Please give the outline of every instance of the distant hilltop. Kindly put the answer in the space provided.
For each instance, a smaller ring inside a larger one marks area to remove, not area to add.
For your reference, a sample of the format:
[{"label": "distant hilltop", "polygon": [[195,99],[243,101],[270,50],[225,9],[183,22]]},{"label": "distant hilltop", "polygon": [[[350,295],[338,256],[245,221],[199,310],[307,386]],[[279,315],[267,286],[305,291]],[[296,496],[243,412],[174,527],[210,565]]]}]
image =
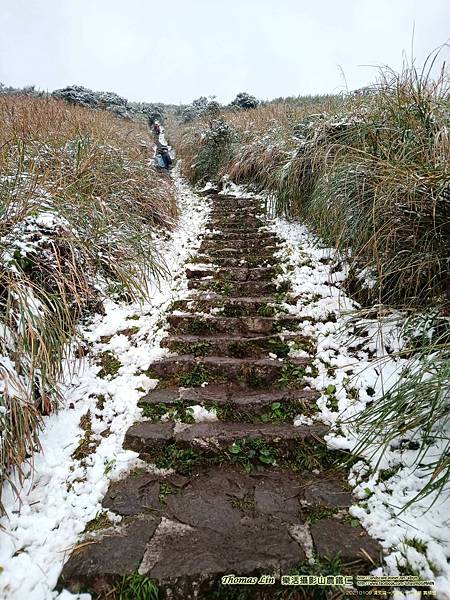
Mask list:
[{"label": "distant hilltop", "polygon": [[159,103],[135,102],[130,101],[114,92],[94,91],[83,86],[73,85],[58,89],[50,93],[38,89],[34,86],[26,86],[22,88],[16,88],[0,83],[0,94],[15,95],[24,95],[36,97],[41,97],[52,96],[66,101],[72,104],[80,105],[86,107],[96,109],[106,110],[126,119],[135,119],[143,116],[146,116],[153,120],[158,119],[162,119],[165,113],[179,111],[181,107]]}]

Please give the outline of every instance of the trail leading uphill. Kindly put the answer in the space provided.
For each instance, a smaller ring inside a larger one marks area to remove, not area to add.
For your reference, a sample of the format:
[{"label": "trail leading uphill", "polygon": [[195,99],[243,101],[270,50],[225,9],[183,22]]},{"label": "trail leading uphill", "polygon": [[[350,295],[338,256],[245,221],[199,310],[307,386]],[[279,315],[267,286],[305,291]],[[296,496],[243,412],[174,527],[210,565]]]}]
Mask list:
[{"label": "trail leading uphill", "polygon": [[[210,193],[211,210],[209,223],[195,264],[187,266],[189,298],[177,301],[168,317],[170,329],[163,343],[172,354],[150,365],[147,374],[159,380],[158,386],[140,400],[145,419],[132,425],[125,436],[124,447],[139,453],[140,458],[161,470],[137,468],[124,479],[111,484],[102,506],[123,518],[119,526],[99,530],[73,551],[60,576],[59,588],[97,593],[99,598],[118,598],[133,577],[146,576],[156,583],[163,599],[224,598],[227,588],[219,583],[222,576],[233,573],[241,577],[265,574],[277,576],[276,584],[245,589],[255,598],[287,598],[294,588],[280,586],[280,575],[291,573],[330,573],[330,564],[336,564],[335,574],[368,573],[379,560],[380,548],[347,513],[352,501],[342,470],[337,469],[341,454],[328,450],[323,440],[326,428],[312,419],[318,394],[306,385],[305,374],[311,371],[312,342],[298,329],[299,319],[282,311],[282,302],[294,301],[287,285],[276,284],[277,268],[274,256],[279,240],[268,228],[259,200]],[[304,350],[302,358],[289,358],[290,349]]]}]

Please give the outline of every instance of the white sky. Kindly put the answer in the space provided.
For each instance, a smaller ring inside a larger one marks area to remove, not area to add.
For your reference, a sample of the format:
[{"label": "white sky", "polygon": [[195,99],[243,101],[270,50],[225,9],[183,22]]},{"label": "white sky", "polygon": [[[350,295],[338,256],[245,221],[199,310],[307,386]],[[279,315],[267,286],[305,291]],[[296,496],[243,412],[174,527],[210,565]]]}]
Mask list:
[{"label": "white sky", "polygon": [[[114,91],[132,100],[174,102],[188,102],[201,95],[216,95],[219,100],[229,102],[239,91],[247,91],[261,98],[340,91],[345,85],[340,69],[344,71],[349,90],[358,88],[374,80],[377,71],[371,65],[387,64],[397,70],[401,67],[404,50],[410,58],[414,28],[414,54],[419,62],[433,49],[447,41],[450,36],[450,0],[68,0],[0,0],[0,81],[8,85],[19,86],[31,84],[50,91],[71,84],[78,84],[97,90]],[[440,57],[449,60],[450,54],[447,47]]]}]

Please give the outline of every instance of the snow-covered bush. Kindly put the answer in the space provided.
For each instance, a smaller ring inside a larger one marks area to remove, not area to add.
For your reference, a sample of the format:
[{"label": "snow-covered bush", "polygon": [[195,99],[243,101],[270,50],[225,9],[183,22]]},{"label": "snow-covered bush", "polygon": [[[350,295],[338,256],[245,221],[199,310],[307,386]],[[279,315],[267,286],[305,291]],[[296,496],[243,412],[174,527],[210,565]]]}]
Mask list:
[{"label": "snow-covered bush", "polygon": [[197,99],[196,99],[189,105],[184,108],[181,119],[183,123],[188,123],[202,116],[216,117],[219,112],[221,107],[220,103],[215,100],[213,96],[209,97],[209,98],[203,96]]},{"label": "snow-covered bush", "polygon": [[236,140],[236,134],[230,126],[222,118],[217,119],[212,119],[206,126],[201,129],[198,139],[199,149],[195,161],[191,166],[195,181],[198,182],[209,178],[216,173],[219,166],[231,155],[233,142]]},{"label": "snow-covered bush", "polygon": [[259,102],[257,98],[245,92],[240,92],[242,93],[238,93],[236,97],[230,104],[231,107],[245,110],[249,109],[258,108]]}]

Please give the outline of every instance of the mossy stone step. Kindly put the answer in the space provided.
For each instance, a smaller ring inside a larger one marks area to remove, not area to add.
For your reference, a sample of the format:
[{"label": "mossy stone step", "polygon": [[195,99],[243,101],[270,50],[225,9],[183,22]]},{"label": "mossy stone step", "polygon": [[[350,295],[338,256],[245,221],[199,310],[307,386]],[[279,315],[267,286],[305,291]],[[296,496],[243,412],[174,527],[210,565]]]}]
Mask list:
[{"label": "mossy stone step", "polygon": [[280,289],[278,284],[274,282],[247,281],[218,280],[212,277],[211,278],[195,279],[190,279],[187,286],[189,290],[196,290],[211,291],[220,293],[226,296],[257,295],[261,295],[274,294]]},{"label": "mossy stone step", "polygon": [[219,231],[214,231],[203,234],[203,240],[209,241],[222,240],[230,240],[257,241],[263,239],[268,241],[271,240],[275,241],[278,239],[276,235],[269,231],[266,230],[258,231],[256,227],[253,231],[241,231],[237,230],[227,231],[226,229],[222,229]]},{"label": "mossy stone step", "polygon": [[253,267],[249,268],[241,266],[233,267],[208,268],[205,266],[191,266],[186,269],[186,275],[188,279],[201,279],[207,277],[212,277],[216,280],[220,280],[237,282],[252,281],[261,281],[270,280],[276,276],[276,269],[273,267]]},{"label": "mossy stone step", "polygon": [[248,201],[239,205],[232,203],[224,203],[212,202],[211,207],[210,214],[235,214],[238,216],[241,214],[252,214],[256,213],[265,214],[265,209],[260,201],[248,202]]},{"label": "mossy stone step", "polygon": [[211,242],[207,241],[201,243],[199,250],[199,254],[210,256],[212,260],[219,258],[234,258],[254,260],[254,259],[258,258],[262,260],[266,259],[270,260],[274,260],[274,254],[279,251],[279,246],[265,245],[256,250],[253,246],[245,247],[232,245],[234,244],[225,245],[218,247]]},{"label": "mossy stone step", "polygon": [[309,365],[309,360],[300,358],[290,359],[286,364],[280,359],[263,359],[241,358],[206,356],[201,358],[190,355],[177,355],[164,358],[151,364],[147,372],[153,378],[160,379],[160,385],[166,384],[171,385],[177,384],[187,387],[194,387],[203,385],[208,382],[234,382],[255,388],[267,387],[284,381],[284,375],[288,370],[296,369],[295,383],[302,382],[305,368]]},{"label": "mossy stone step", "polygon": [[[213,310],[222,316],[227,317],[256,316],[272,316],[284,312],[277,303],[274,296],[252,297],[229,297],[213,293],[208,294],[197,294],[185,299],[175,301],[172,308],[177,311],[196,313],[194,312],[206,312]],[[288,293],[285,302],[289,302],[291,298]]]},{"label": "mossy stone step", "polygon": [[[255,334],[264,335],[279,333],[284,330],[292,331],[296,331],[301,322],[299,318],[291,315],[283,315],[278,317],[268,316],[252,316],[232,317],[220,316],[198,315],[194,313],[176,313],[168,316],[168,321],[171,327],[171,334],[182,334],[205,335],[217,333],[239,334],[249,336],[254,336]],[[268,306],[257,300],[249,300],[248,304],[252,307],[256,302],[263,306]]]},{"label": "mossy stone step", "polygon": [[164,337],[160,345],[167,348],[172,352],[182,354],[192,354],[196,356],[212,355],[217,356],[228,356],[240,358],[248,357],[261,358],[271,353],[283,358],[287,356],[291,348],[288,342],[295,345],[296,349],[312,350],[311,340],[299,334],[290,333],[282,335],[276,334],[246,337],[239,335],[225,335],[221,334],[209,335],[180,335]]},{"label": "mossy stone step", "polygon": [[226,405],[231,404],[237,408],[256,411],[275,402],[283,403],[293,400],[298,400],[310,404],[314,403],[320,395],[317,391],[307,388],[285,389],[274,388],[259,390],[239,386],[235,384],[213,384],[204,387],[188,388],[175,386],[164,388],[157,387],[149,392],[138,401],[140,406],[160,404],[172,405],[181,402],[190,402],[203,405],[208,404]]},{"label": "mossy stone step", "polygon": [[208,248],[208,250],[220,250],[228,248],[234,249],[236,251],[239,249],[243,249],[248,251],[252,250],[256,252],[263,250],[275,252],[281,248],[281,245],[271,239],[265,240],[259,236],[246,238],[242,237],[238,239],[229,239],[218,235],[215,239],[203,239],[200,248]]},{"label": "mossy stone step", "polygon": [[140,421],[132,425],[127,431],[124,441],[124,448],[136,452],[145,460],[151,460],[167,446],[177,446],[181,448],[192,448],[201,456],[205,455],[213,456],[224,452],[232,457],[234,451],[229,447],[250,440],[262,440],[261,447],[267,446],[276,449],[282,454],[284,459],[289,460],[290,456],[296,454],[301,444],[310,444],[315,443],[324,444],[323,437],[328,430],[322,423],[306,426],[263,424],[252,424],[228,422],[215,422],[188,424],[171,422],[155,423],[148,421]]},{"label": "mossy stone step", "polygon": [[263,230],[270,230],[270,225],[273,225],[273,221],[265,218],[264,215],[255,215],[251,214],[243,215],[234,215],[231,213],[230,213],[219,216],[209,215],[209,218],[207,222],[207,228],[210,229],[214,226],[218,228],[231,229],[236,228],[236,230],[243,231],[250,230],[254,223],[257,223],[257,228]]},{"label": "mossy stone step", "polygon": [[222,421],[230,421],[248,423],[292,423],[299,415],[312,416],[314,409],[314,401],[318,399],[319,394],[311,389],[300,388],[285,390],[274,388],[257,390],[244,387],[240,388],[235,384],[210,384],[204,387],[190,388],[176,387],[162,388],[158,387],[139,400],[139,406],[143,411],[143,416],[155,422],[170,418],[189,423],[193,422],[193,412],[189,407],[201,405]]},{"label": "mossy stone step", "polygon": [[196,256],[196,261],[201,264],[215,264],[218,268],[231,267],[247,268],[264,267],[269,267],[273,266],[279,262],[278,259],[269,256],[265,258],[262,258],[258,256],[248,256],[244,258],[240,257],[215,257],[205,254],[200,254]]},{"label": "mossy stone step", "polygon": [[256,207],[260,208],[262,205],[262,201],[258,199],[250,198],[239,198],[228,196],[222,195],[224,196],[217,196],[212,198],[212,208],[217,210],[226,209],[235,209]]}]

